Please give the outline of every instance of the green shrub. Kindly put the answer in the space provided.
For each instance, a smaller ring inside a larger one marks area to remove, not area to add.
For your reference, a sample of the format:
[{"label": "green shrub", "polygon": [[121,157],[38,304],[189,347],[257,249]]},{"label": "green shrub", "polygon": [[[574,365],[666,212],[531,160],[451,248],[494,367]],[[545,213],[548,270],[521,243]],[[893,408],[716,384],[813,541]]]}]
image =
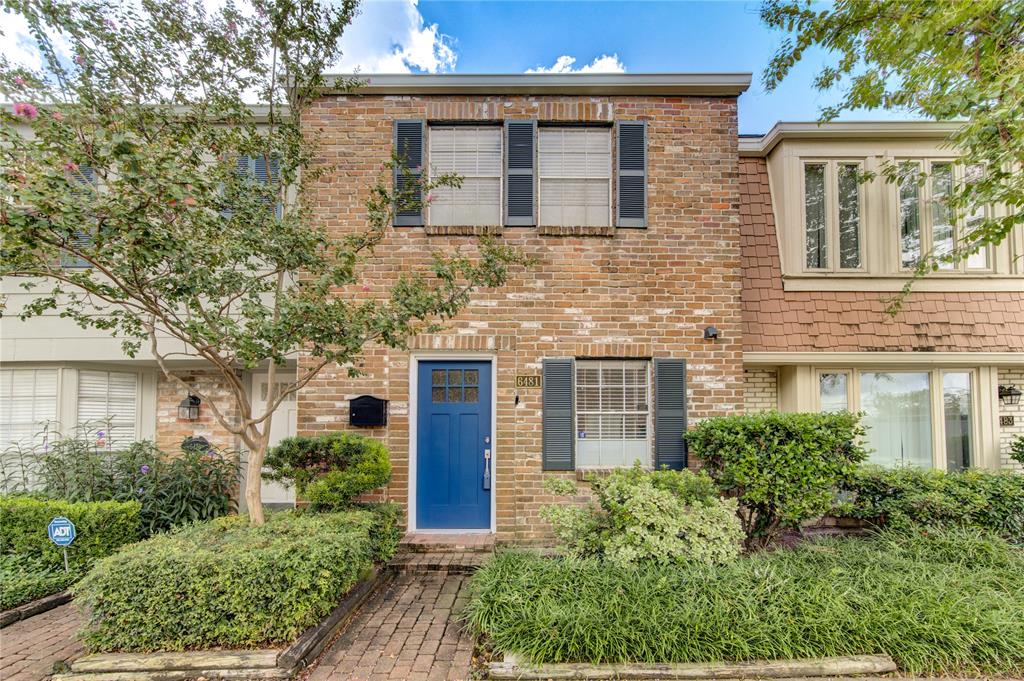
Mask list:
[{"label": "green shrub", "polygon": [[77,600],[91,612],[82,637],[90,651],[149,651],[220,647],[252,647],[287,642],[331,612],[343,595],[372,567],[374,558],[383,558],[384,544],[379,537],[387,511],[354,510],[341,513],[297,513],[290,511],[268,514],[266,525],[251,527],[246,516],[228,516],[155,536],[100,562],[74,589]]},{"label": "green shrub", "polygon": [[80,428],[74,436],[50,441],[44,446],[27,449],[16,448],[18,466],[14,464],[11,452],[5,452],[5,459],[12,470],[24,472],[25,482],[11,485],[16,488],[34,488],[48,497],[72,501],[137,500],[142,504],[141,525],[145,536],[185,523],[209,519],[233,512],[236,506],[233,496],[238,484],[238,464],[236,455],[212,449],[184,449],[173,457],[163,453],[150,442],[133,443],[123,450],[111,451],[104,446],[102,426]]},{"label": "green shrub", "polygon": [[47,526],[54,517],[65,516],[76,525],[76,538],[67,550],[71,570],[76,573],[83,573],[98,559],[109,555],[122,546],[137,541],[140,537],[140,505],[137,501],[125,502],[108,501],[92,502],[71,502],[60,500],[49,500],[23,496],[0,497],[0,554],[15,554],[22,558],[38,560],[42,566],[63,569],[63,553],[61,548],[51,542],[47,533]]},{"label": "green shrub", "polygon": [[349,507],[358,495],[382,487],[390,480],[391,470],[388,449],[377,440],[349,433],[331,433],[318,436],[287,438],[268,451],[264,465],[271,470],[263,474],[266,479],[295,485],[299,495],[307,499],[314,510],[335,510]]},{"label": "green shrub", "polygon": [[40,559],[10,554],[0,554],[0,610],[6,610],[66,589],[79,576],[77,572],[65,572],[63,567],[57,568],[44,564]]},{"label": "green shrub", "polygon": [[[621,565],[634,565],[649,562],[666,564],[687,562],[722,563],[733,559],[739,554],[743,535],[736,513],[736,501],[719,499],[712,481],[705,474],[695,475],[688,471],[646,471],[636,466],[591,479],[595,502],[585,507],[562,504],[546,506],[541,511],[542,517],[549,521],[567,553],[576,557],[597,557]],[[548,487],[554,493],[577,495],[576,488],[561,478],[551,478]]]},{"label": "green shrub", "polygon": [[1024,466],[1024,435],[1017,435],[1012,441],[1010,447],[1010,458],[1022,466]]},{"label": "green shrub", "polygon": [[974,469],[951,473],[913,468],[885,469],[873,466],[866,466],[859,469],[847,484],[848,499],[836,508],[836,514],[865,520],[875,524],[903,527],[913,524],[932,526],[967,526],[992,530],[1015,542],[1024,543],[1024,476],[1007,471],[989,471]]},{"label": "green shrub", "polygon": [[703,662],[806,658],[860,654],[890,654],[905,673],[961,674],[1000,673],[1015,676],[1024,670],[1024,553],[1001,540],[977,531],[955,530],[913,535],[887,531],[874,538],[815,540],[787,549],[749,554],[728,565],[645,566],[624,568],[600,561],[560,559],[515,552],[500,554],[473,576],[465,617],[474,633],[486,635],[496,650],[538,663]]},{"label": "green shrub", "polygon": [[359,509],[368,511],[374,516],[370,527],[371,551],[372,558],[375,563],[384,564],[388,562],[394,554],[404,534],[404,530],[400,524],[403,518],[403,508],[394,502],[358,505]]},{"label": "green shrub", "polygon": [[831,509],[836,489],[842,486],[868,454],[858,443],[865,434],[857,416],[848,412],[830,413],[794,413],[764,412],[760,413],[705,419],[686,435],[691,454],[700,459],[723,493],[738,499],[748,548],[763,547],[773,542],[784,527],[797,528],[801,523],[820,517]]}]

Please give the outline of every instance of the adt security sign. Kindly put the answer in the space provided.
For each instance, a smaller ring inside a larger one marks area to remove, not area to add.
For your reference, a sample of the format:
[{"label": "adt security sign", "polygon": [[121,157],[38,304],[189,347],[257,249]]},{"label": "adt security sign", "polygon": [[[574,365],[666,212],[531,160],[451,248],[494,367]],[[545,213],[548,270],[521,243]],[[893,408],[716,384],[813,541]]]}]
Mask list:
[{"label": "adt security sign", "polygon": [[48,535],[51,541],[62,547],[67,547],[72,543],[76,536],[76,530],[74,524],[68,519],[64,517],[54,517],[48,525]]}]

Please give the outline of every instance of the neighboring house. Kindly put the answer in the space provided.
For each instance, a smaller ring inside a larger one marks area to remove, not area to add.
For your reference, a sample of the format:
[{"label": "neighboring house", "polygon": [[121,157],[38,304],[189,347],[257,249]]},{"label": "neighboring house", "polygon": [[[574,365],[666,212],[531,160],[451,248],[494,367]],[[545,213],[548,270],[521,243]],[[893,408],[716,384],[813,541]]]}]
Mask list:
[{"label": "neighboring house", "polygon": [[[946,225],[934,200],[942,181],[969,177],[940,146],[949,126],[930,124],[780,124],[763,138],[737,136],[737,97],[750,84],[747,74],[577,74],[485,76],[372,76],[358,94],[325,92],[304,120],[331,169],[317,185],[316,218],[335,236],[367,228],[363,201],[396,146],[414,172],[456,172],[465,178],[459,190],[435,190],[424,210],[404,211],[349,295],[384,295],[402,274],[427,267],[432,249],[473,251],[478,235],[498,235],[536,261],[500,290],[480,292],[444,332],[415,338],[407,351],[368,347],[355,380],[342,369],[327,370],[305,388],[274,429],[307,434],[350,428],[349,401],[365,394],[387,400],[387,424],[356,430],[382,440],[392,452],[393,480],[383,495],[407,505],[410,529],[495,531],[500,539],[528,540],[545,535],[543,478],[633,464],[690,466],[681,437],[688,424],[707,417],[758,409],[807,410],[847,408],[866,411],[876,460],[948,468],[1009,466],[1008,439],[1024,429],[1024,406],[1000,404],[998,385],[1024,387],[1024,243],[1020,232],[961,267],[920,280],[900,315],[886,317],[882,298],[899,290],[909,274],[900,268],[964,227]],[[172,448],[193,431],[221,444],[234,444],[201,407],[199,423],[178,420],[176,406],[187,395],[159,376],[153,361],[121,357],[118,342],[51,316],[22,325],[11,315],[21,305],[15,294],[0,325],[3,335],[0,427],[5,441],[43,418],[71,426],[88,414],[115,413],[133,433]],[[923,187],[851,182],[851,166],[871,169],[887,157],[927,165],[940,184]],[[214,380],[201,366],[181,366],[193,381]],[[249,376],[256,402],[265,389],[258,373]],[[108,401],[97,405],[102,375]]]}]

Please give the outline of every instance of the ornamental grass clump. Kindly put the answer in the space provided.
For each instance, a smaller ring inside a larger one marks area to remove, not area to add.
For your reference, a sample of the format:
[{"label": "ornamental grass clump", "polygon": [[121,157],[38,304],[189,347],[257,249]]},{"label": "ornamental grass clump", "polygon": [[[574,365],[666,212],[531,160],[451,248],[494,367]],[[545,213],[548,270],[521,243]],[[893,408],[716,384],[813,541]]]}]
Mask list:
[{"label": "ornamental grass clump", "polygon": [[393,550],[395,513],[359,510],[340,513],[300,513],[289,511],[270,514],[263,526],[250,526],[245,516],[228,516],[156,536],[97,563],[94,568],[74,589],[76,600],[89,615],[81,637],[89,652],[152,652],[221,647],[250,648],[289,642],[329,613],[349,589],[372,568],[375,560],[387,560]]},{"label": "ornamental grass clump", "polygon": [[593,559],[576,560],[516,552],[501,553],[475,574],[470,587],[471,597],[463,616],[474,633],[484,635],[496,651],[536,663],[690,663],[809,658],[863,654],[889,654],[906,674],[1024,674],[1024,552],[995,536],[974,530],[957,529],[924,533],[887,531],[870,538],[813,540],[794,549],[748,554],[729,564],[710,566],[696,562],[684,567],[651,563],[627,567]]},{"label": "ornamental grass clump", "polygon": [[[543,507],[540,514],[549,522],[567,555],[577,558],[598,558],[622,566],[637,565],[646,563],[677,564],[692,562],[719,564],[736,559],[742,547],[743,533],[737,515],[737,501],[718,498],[713,481],[704,474],[696,475],[688,471],[645,471],[637,464],[634,468],[617,470],[603,477],[597,476],[590,480],[594,500],[585,506],[559,504]],[[573,484],[561,478],[551,478],[545,483],[552,493],[564,496],[576,496],[580,493]]]}]

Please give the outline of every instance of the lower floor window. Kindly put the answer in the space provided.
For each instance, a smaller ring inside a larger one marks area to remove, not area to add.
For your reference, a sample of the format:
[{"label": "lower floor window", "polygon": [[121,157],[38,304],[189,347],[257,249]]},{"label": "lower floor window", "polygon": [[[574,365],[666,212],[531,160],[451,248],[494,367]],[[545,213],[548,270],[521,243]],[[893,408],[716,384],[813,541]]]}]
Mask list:
[{"label": "lower floor window", "polygon": [[42,444],[48,432],[53,432],[58,426],[58,369],[5,369],[0,372],[0,451],[10,447],[29,447]]},{"label": "lower floor window", "polygon": [[888,467],[912,465],[923,468],[937,467],[952,471],[961,470],[972,466],[974,445],[973,390],[973,372],[960,370],[900,371],[839,370],[819,372],[819,408],[823,411],[851,410],[863,413],[862,423],[867,429],[865,445],[871,450],[869,462]]},{"label": "lower floor window", "polygon": [[578,360],[576,364],[575,387],[577,436],[576,447],[577,467],[608,467],[632,465],[636,460],[647,466],[650,460],[649,413],[649,363],[645,361],[601,360]]}]

